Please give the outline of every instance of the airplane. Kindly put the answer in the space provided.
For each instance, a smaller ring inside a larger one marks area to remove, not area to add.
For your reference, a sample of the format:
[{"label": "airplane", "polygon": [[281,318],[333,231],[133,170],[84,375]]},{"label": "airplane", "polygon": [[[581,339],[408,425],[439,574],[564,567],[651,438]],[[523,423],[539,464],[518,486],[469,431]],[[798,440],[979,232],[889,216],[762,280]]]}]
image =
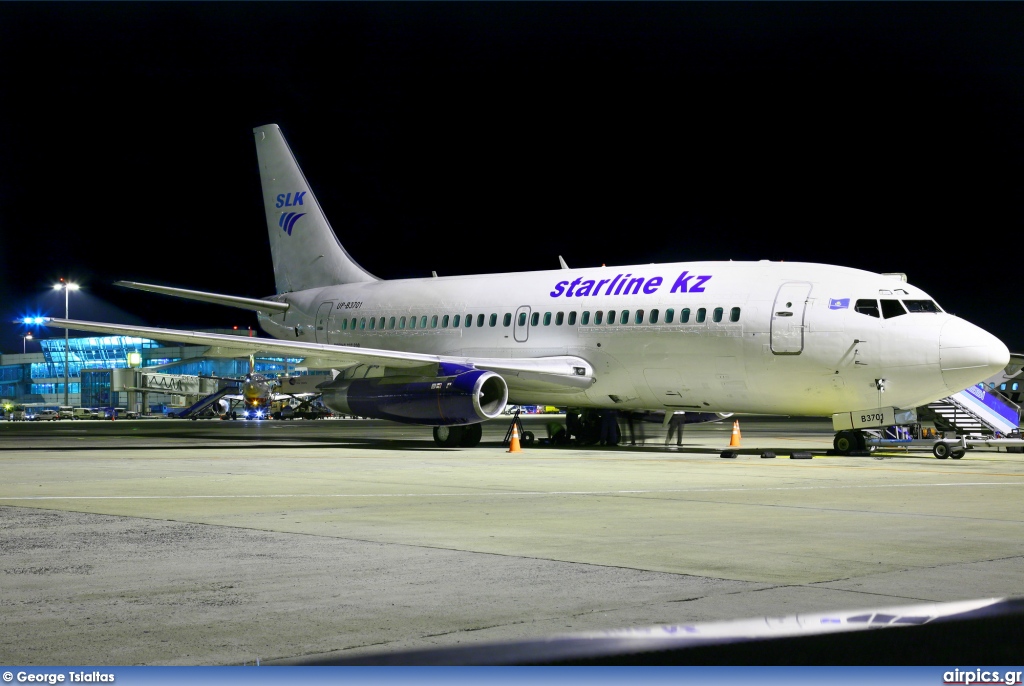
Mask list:
[{"label": "airplane", "polygon": [[882,274],[827,264],[766,261],[704,261],[569,269],[562,259],[558,270],[386,280],[370,274],[346,250],[328,222],[278,125],[255,127],[254,132],[277,293],[258,299],[134,282],[117,282],[125,287],[255,311],[265,338],[50,318],[57,327],[209,346],[211,355],[237,356],[258,353],[304,357],[304,367],[332,370],[333,379],[319,385],[324,404],[335,412],[433,427],[434,441],[445,447],[478,445],[483,421],[498,417],[506,403],[607,410],[753,414],[832,417],[835,449],[842,454],[864,448],[864,429],[911,423],[916,408],[987,379],[1006,367],[1011,355],[1003,342],[974,324],[944,311],[933,298],[898,274]]},{"label": "airplane", "polygon": [[241,404],[241,415],[242,419],[264,420],[276,415],[272,412],[272,404],[276,402],[295,400],[306,406],[321,395],[314,385],[321,383],[322,377],[310,376],[290,376],[274,379],[255,371],[255,356],[250,354],[248,374],[241,378],[213,376],[209,377],[239,385],[237,393],[225,393],[213,407],[214,413],[232,419],[237,419],[240,413],[235,408]]}]

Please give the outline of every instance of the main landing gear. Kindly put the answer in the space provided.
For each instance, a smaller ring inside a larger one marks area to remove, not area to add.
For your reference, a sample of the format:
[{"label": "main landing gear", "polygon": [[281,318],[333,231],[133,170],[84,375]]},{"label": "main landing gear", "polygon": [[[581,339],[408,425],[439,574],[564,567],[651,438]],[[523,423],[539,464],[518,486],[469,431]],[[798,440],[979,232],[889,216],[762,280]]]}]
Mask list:
[{"label": "main landing gear", "polygon": [[834,438],[833,444],[835,452],[841,455],[848,455],[853,452],[866,450],[866,444],[864,436],[862,432],[857,430],[845,430],[837,433]]},{"label": "main landing gear", "polygon": [[482,427],[480,423],[463,426],[441,426],[433,428],[433,437],[435,442],[442,447],[475,447],[480,443],[482,435]]}]

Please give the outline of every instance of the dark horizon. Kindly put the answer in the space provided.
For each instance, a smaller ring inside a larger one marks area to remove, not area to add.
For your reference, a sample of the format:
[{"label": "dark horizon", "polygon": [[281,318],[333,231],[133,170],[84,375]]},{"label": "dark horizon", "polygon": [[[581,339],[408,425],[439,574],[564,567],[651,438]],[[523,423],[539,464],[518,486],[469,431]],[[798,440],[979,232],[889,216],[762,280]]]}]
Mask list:
[{"label": "dark horizon", "polygon": [[[63,296],[50,285],[63,275],[84,286],[70,298],[70,317],[175,328],[256,327],[255,314],[114,287],[115,280],[131,280],[255,297],[273,294],[274,285],[251,128],[279,123],[345,249],[367,270],[383,278],[557,269],[559,254],[573,267],[701,260],[777,260],[836,264],[879,272],[903,272],[942,306],[999,336],[1014,352],[1024,352],[1024,337],[1000,279],[1011,278],[1021,205],[1024,50],[1018,39],[1024,8],[1015,3],[144,3],[0,3],[4,135],[0,149],[0,219],[5,225],[0,261],[0,299],[8,323],[29,312],[63,317]],[[23,326],[0,326],[0,351],[20,352]],[[47,328],[39,337],[61,337],[64,331]]]}]

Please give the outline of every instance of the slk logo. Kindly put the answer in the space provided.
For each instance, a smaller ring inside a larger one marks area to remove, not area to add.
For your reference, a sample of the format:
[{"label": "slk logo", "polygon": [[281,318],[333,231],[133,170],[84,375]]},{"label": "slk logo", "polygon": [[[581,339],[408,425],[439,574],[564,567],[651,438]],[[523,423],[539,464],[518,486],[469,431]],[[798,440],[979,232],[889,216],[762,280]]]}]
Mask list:
[{"label": "slk logo", "polygon": [[829,305],[829,309],[834,310],[844,309],[848,309],[850,302],[850,298],[843,298],[841,299],[830,299]]},{"label": "slk logo", "polygon": [[279,226],[290,236],[292,233],[293,228],[298,219],[302,217],[306,213],[287,212],[289,213],[282,213],[279,220]]}]

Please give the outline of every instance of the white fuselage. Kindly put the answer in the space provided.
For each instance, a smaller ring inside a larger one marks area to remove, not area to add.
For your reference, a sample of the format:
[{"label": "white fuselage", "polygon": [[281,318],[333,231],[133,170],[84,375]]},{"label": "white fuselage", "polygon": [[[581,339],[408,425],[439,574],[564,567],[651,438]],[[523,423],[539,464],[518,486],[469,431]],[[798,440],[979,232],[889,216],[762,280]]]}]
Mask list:
[{"label": "white fuselage", "polygon": [[834,265],[766,262],[699,262],[353,283],[289,293],[269,298],[292,305],[286,313],[260,313],[261,327],[276,339],[475,358],[532,358],[563,355],[579,356],[593,365],[595,384],[572,394],[531,392],[527,398],[510,385],[509,402],[599,407],[829,416],[833,413],[884,406],[910,408],[945,397],[983,379],[1005,363],[1006,347],[989,333],[939,309],[879,317],[856,309],[858,301],[932,301],[927,294],[898,278]]}]

